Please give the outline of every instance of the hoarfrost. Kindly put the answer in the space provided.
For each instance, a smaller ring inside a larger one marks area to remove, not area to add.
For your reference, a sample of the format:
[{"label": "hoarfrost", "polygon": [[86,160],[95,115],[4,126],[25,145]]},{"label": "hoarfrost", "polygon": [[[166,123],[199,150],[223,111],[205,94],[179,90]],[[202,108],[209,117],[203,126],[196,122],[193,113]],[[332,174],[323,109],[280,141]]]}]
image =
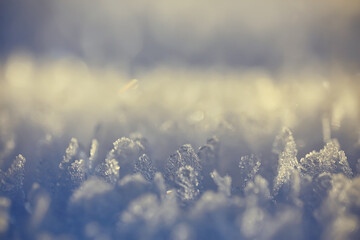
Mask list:
[{"label": "hoarfrost", "polygon": [[109,158],[105,159],[105,163],[103,163],[96,168],[96,171],[98,175],[102,177],[107,181],[110,183],[114,184],[119,180],[120,174],[119,172],[120,168],[119,164],[118,164],[117,160],[113,159],[107,159]]},{"label": "hoarfrost", "polygon": [[253,154],[252,155],[242,156],[239,163],[240,173],[240,174],[242,178],[242,186],[245,187],[248,181],[252,181],[259,170],[261,164],[260,159],[257,155]]},{"label": "hoarfrost", "polygon": [[114,159],[114,160],[118,162],[118,163],[124,171],[125,172],[132,172],[134,168],[135,160],[139,158],[144,152],[145,154],[145,148],[142,143],[139,139],[134,140],[129,138],[123,137],[114,142],[113,144],[113,148],[107,155],[106,160],[110,161]]},{"label": "hoarfrost", "polygon": [[134,171],[137,172],[139,172],[146,180],[151,181],[153,180],[155,172],[156,171],[152,164],[152,162],[150,158],[145,154],[143,154],[143,155],[139,157],[137,161],[135,163]]},{"label": "hoarfrost", "polygon": [[326,145],[319,152],[313,151],[300,160],[301,169],[304,174],[307,174],[313,177],[320,174],[324,172],[331,173],[342,173],[347,177],[351,178],[353,174],[351,169],[348,164],[346,155],[340,148],[338,141],[335,139],[333,139],[326,143]]},{"label": "hoarfrost", "polygon": [[23,183],[25,175],[25,166],[26,160],[20,153],[14,160],[11,165],[9,169],[5,172],[3,172],[0,168],[0,190],[11,194],[22,192],[23,192]]},{"label": "hoarfrost", "polygon": [[87,176],[91,174],[95,159],[96,159],[98,150],[98,144],[97,140],[93,139],[91,144],[89,156],[87,156],[84,149],[80,146],[78,141],[76,138],[72,138],[69,143],[62,160],[59,165],[59,167],[62,171],[63,177],[66,181],[68,177],[74,187],[79,186],[85,179],[86,181]]},{"label": "hoarfrost", "polygon": [[276,177],[274,181],[274,186],[273,190],[275,195],[277,194],[281,186],[286,183],[289,183],[292,176],[299,168],[299,164],[297,160],[297,150],[295,142],[293,136],[291,132],[288,128],[283,128],[280,134],[276,138],[273,145],[273,152],[279,155],[278,164],[278,172]]},{"label": "hoarfrost", "polygon": [[82,159],[78,159],[80,160],[76,160],[72,163],[71,164],[68,169],[72,181],[78,183],[83,182],[85,179],[86,170],[85,161]]},{"label": "hoarfrost", "polygon": [[198,176],[198,172],[191,166],[187,165],[179,168],[176,176],[175,181],[177,188],[177,192],[179,196],[182,201],[188,201],[193,200],[198,196],[199,192],[198,186],[199,186]]},{"label": "hoarfrost", "polygon": [[173,183],[178,175],[178,171],[181,167],[190,166],[196,173],[197,175],[201,170],[201,166],[199,158],[190,144],[185,144],[180,147],[176,152],[176,153],[170,156],[166,165],[166,169],[165,170],[167,178]]},{"label": "hoarfrost", "polygon": [[[41,172],[30,190],[25,193],[22,186],[25,178],[25,158],[19,155],[6,172],[0,171],[0,237],[11,238],[17,230],[16,224],[21,222],[20,218],[25,216],[28,222],[28,230],[22,232],[39,237],[63,238],[67,236],[54,234],[51,225],[59,223],[59,231],[70,229],[69,238],[144,239],[180,239],[184,238],[247,239],[317,239],[321,237],[325,239],[357,239],[359,232],[360,214],[360,204],[359,177],[351,179],[353,175],[345,154],[340,148],[336,140],[331,140],[318,152],[311,152],[301,159],[299,164],[296,157],[297,151],[294,139],[289,129],[284,128],[276,138],[273,147],[273,152],[278,154],[278,172],[274,178],[273,197],[270,193],[268,180],[273,178],[272,172],[260,171],[261,160],[258,155],[251,154],[240,158],[239,167],[229,171],[229,175],[221,176],[218,171],[219,154],[219,140],[212,138],[196,153],[191,145],[187,144],[180,147],[174,154],[169,157],[165,167],[165,180],[160,168],[158,173],[149,157],[147,140],[140,135],[133,134],[130,138],[121,138],[114,142],[114,146],[97,166],[99,156],[106,150],[100,149],[97,139],[92,140],[88,155],[76,138],[71,139],[60,164],[56,162],[44,166],[52,169],[43,176]],[[45,161],[48,156],[61,158],[61,152],[57,153],[48,152],[44,157],[40,150],[40,162]],[[48,174],[55,180],[55,184],[46,184]],[[231,185],[241,185],[241,192]],[[236,160],[238,156],[229,156]],[[120,166],[122,173],[120,179]],[[201,176],[207,172],[207,176]]]},{"label": "hoarfrost", "polygon": [[61,169],[65,169],[69,164],[70,166],[72,159],[73,161],[75,157],[76,158],[79,151],[79,147],[78,140],[75,138],[71,138],[69,145],[66,150],[66,152],[64,156],[63,155],[63,160],[60,162],[59,167]]}]

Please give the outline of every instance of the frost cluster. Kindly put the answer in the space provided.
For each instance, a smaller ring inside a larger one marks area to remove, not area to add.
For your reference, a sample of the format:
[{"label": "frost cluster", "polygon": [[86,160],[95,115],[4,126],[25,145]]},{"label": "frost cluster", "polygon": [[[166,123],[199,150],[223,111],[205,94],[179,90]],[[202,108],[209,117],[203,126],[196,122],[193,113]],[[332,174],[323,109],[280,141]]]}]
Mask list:
[{"label": "frost cluster", "polygon": [[[57,143],[39,144],[38,164],[33,164],[21,155],[16,156],[9,166],[0,171],[0,236],[4,239],[210,239],[357,239],[360,233],[360,179],[356,164],[351,165],[336,139],[329,139],[320,151],[313,151],[298,160],[298,151],[293,134],[288,128],[283,128],[275,138],[272,149],[268,154],[253,154],[237,157],[235,171],[223,171],[221,162],[226,153],[221,151],[219,138],[212,137],[196,151],[191,143],[182,145],[162,163],[152,160],[151,148],[148,140],[138,134],[120,138],[114,142],[112,148],[106,150],[98,140],[93,139],[87,148],[75,138],[71,138],[67,144],[63,145],[63,153],[56,153]],[[273,169],[265,169],[272,160],[274,164]]]}]

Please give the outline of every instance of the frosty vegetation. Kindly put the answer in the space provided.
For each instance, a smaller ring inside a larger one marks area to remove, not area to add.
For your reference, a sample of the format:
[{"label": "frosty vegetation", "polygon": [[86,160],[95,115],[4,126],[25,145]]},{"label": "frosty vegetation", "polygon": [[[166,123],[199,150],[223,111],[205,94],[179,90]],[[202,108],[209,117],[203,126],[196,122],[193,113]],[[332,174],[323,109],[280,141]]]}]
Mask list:
[{"label": "frosty vegetation", "polygon": [[[233,181],[231,175],[222,175],[216,168],[217,161],[221,161],[220,144],[218,138],[211,138],[196,151],[190,144],[185,144],[168,157],[164,171],[153,165],[151,158],[145,153],[150,151],[141,142],[146,142],[145,138],[138,135],[130,138],[123,137],[115,141],[104,159],[99,159],[98,154],[101,143],[94,139],[87,150],[76,138],[71,138],[61,158],[56,159],[59,163],[46,170],[36,165],[34,172],[27,172],[27,160],[21,155],[16,156],[8,169],[0,171],[0,234],[5,239],[19,238],[28,239],[208,239],[355,239],[359,236],[360,186],[360,177],[353,173],[346,156],[336,139],[330,139],[319,152],[314,151],[299,160],[295,140],[290,129],[284,128],[275,139],[272,150],[277,156],[277,171],[265,178],[261,174],[264,159],[256,155],[239,156],[237,173],[240,181]],[[51,179],[54,184],[48,183],[46,179]],[[45,149],[51,149],[52,142]],[[23,182],[32,187],[27,188]]]},{"label": "frosty vegetation", "polygon": [[[139,80],[136,88],[127,84],[128,80],[115,71],[91,70],[75,60],[41,64],[20,58],[10,61],[1,69],[0,90],[0,239],[180,239],[360,239],[360,176],[359,85],[354,82],[298,81],[277,81],[265,74],[234,75],[224,79],[219,75],[171,71],[155,72],[144,76],[144,81]],[[26,74],[15,70],[20,66]],[[169,84],[168,78],[179,80]],[[65,81],[54,81],[58,77]]]}]

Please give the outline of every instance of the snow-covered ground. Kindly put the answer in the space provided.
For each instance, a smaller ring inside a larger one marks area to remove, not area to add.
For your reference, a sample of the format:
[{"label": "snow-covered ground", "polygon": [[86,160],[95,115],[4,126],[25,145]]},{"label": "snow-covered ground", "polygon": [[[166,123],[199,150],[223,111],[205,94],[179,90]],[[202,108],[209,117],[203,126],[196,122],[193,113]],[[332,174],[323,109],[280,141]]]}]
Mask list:
[{"label": "snow-covered ground", "polygon": [[41,61],[19,53],[10,58],[1,66],[0,97],[0,235],[2,239],[357,239],[360,232],[360,124],[359,76],[339,73],[328,79],[310,72],[296,77],[287,75],[273,76],[265,71],[227,72],[185,70],[177,68],[163,68],[142,74],[135,80],[115,68],[92,67],[75,58]]},{"label": "snow-covered ground", "polygon": [[359,0],[319,0],[315,1],[293,0],[223,0],[219,1],[123,0],[0,0],[0,239],[127,239],[171,239],[175,240],[216,239],[340,239],[360,239],[360,5]]}]

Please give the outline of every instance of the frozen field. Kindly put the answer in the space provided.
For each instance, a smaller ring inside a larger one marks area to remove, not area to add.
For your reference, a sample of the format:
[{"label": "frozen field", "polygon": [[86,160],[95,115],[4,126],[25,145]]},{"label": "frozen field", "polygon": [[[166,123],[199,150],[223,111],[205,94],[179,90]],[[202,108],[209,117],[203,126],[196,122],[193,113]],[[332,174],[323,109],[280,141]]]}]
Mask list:
[{"label": "frozen field", "polygon": [[360,0],[291,0],[224,0],[220,1],[122,0],[0,0],[0,239],[59,240],[73,239],[176,240],[244,239],[253,240],[283,239],[360,240]]},{"label": "frozen field", "polygon": [[263,72],[221,74],[213,72],[186,72],[174,69],[165,69],[146,74],[137,80],[129,79],[114,69],[91,69],[79,60],[71,59],[41,62],[24,55],[17,55],[6,62],[1,69],[1,131],[0,234],[5,239],[317,239],[356,239],[359,233],[360,188],[359,89],[358,81],[348,76],[338,75],[339,79],[328,80],[312,75],[301,76],[297,79],[276,79]]}]

